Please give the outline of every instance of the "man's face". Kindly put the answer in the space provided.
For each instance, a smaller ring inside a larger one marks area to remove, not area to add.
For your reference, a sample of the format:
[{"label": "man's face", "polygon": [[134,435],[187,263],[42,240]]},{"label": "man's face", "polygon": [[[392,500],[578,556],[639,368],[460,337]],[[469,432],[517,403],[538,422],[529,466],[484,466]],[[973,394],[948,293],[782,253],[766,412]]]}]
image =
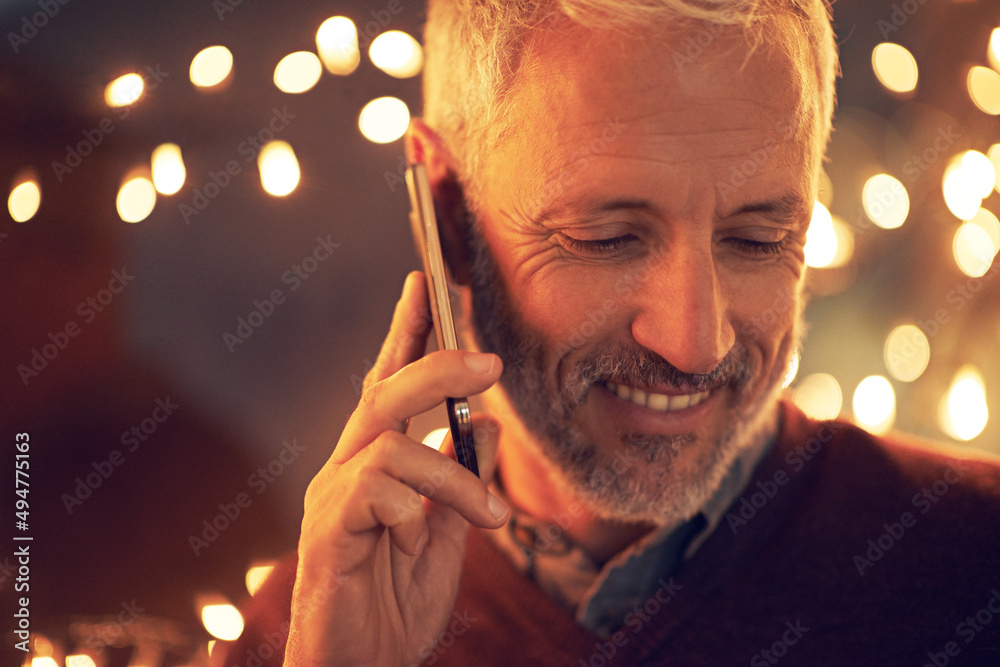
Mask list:
[{"label": "man's face", "polygon": [[[497,400],[511,404],[530,436],[517,444],[546,465],[555,484],[605,518],[663,523],[693,515],[715,491],[738,452],[774,434],[778,391],[797,343],[805,233],[813,206],[818,155],[814,144],[816,86],[801,38],[785,36],[786,50],[767,46],[780,39],[771,34],[752,56],[737,35],[701,27],[671,37],[673,47],[604,33],[547,33],[523,67],[514,86],[510,133],[483,159],[481,197],[477,202],[472,297],[475,329],[482,347],[500,354],[506,365]],[[683,55],[688,38],[706,45],[702,54]]]}]

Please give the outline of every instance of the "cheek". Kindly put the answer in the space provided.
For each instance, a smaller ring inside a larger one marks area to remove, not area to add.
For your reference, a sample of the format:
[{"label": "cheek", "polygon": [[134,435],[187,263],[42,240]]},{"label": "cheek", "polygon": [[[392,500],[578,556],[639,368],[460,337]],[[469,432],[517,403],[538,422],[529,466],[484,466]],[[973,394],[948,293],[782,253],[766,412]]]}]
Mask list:
[{"label": "cheek", "polygon": [[773,354],[794,327],[800,299],[800,280],[787,274],[778,279],[766,272],[761,275],[749,278],[745,275],[731,287],[730,317],[738,339],[746,345],[762,349],[766,356],[768,352]]},{"label": "cheek", "polygon": [[546,271],[524,287],[518,296],[522,312],[532,327],[543,334],[554,350],[578,349],[606,337],[611,331],[619,329],[628,330],[624,325],[619,326],[626,308],[621,299],[615,294],[613,272],[591,271],[559,270]]}]

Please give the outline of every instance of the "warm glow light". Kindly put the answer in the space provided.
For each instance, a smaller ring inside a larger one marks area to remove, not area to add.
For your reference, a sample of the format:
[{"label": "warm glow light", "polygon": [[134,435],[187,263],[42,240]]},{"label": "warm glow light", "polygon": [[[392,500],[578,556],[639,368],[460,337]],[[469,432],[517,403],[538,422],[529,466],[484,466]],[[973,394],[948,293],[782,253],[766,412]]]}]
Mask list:
[{"label": "warm glow light", "polygon": [[210,604],[204,606],[201,611],[201,617],[203,624],[208,632],[219,639],[230,641],[237,639],[242,634],[244,623],[242,616],[238,610],[232,604]]},{"label": "warm glow light", "polygon": [[972,100],[977,107],[984,112],[991,115],[1000,115],[1000,74],[989,68],[981,66],[974,66],[970,70],[967,80],[967,86]]},{"label": "warm glow light", "polygon": [[798,372],[800,364],[800,356],[798,351],[796,350],[789,361],[782,385],[782,389],[789,387],[794,380]]},{"label": "warm glow light", "polygon": [[828,266],[829,268],[845,266],[851,259],[854,251],[854,234],[849,224],[841,218],[837,216],[832,216],[833,227],[837,240],[837,249],[833,259]]},{"label": "warm glow light", "polygon": [[960,226],[953,239],[953,255],[957,265],[964,274],[970,277],[981,277],[989,270],[996,252],[993,242],[988,233],[981,227],[968,221]]},{"label": "warm glow light", "polygon": [[412,36],[404,32],[396,30],[390,30],[379,35],[371,44],[369,50],[369,55],[373,63],[384,72],[396,78],[407,78],[415,76],[420,72],[423,62],[423,55],[421,46]]},{"label": "warm glow light", "polygon": [[116,205],[119,216],[126,222],[135,223],[143,220],[150,215],[155,206],[156,198],[156,191],[152,182],[144,176],[137,176],[125,181],[122,185],[117,196]]},{"label": "warm glow light", "polygon": [[449,432],[449,428],[439,428],[430,432],[423,438],[422,443],[434,449],[440,450],[442,447]]},{"label": "warm glow light", "polygon": [[189,70],[189,75],[192,83],[196,86],[205,88],[215,86],[221,83],[229,76],[233,66],[233,56],[229,49],[220,45],[214,45],[201,50],[192,60]]},{"label": "warm glow light", "polygon": [[972,440],[984,430],[989,418],[984,380],[977,368],[967,364],[958,370],[947,393],[943,398],[939,406],[938,418],[941,429],[951,437],[963,441]]},{"label": "warm glow light", "polygon": [[285,196],[294,191],[300,181],[300,170],[298,162],[292,147],[285,141],[271,141],[263,147],[258,157],[258,166],[263,188],[270,194],[276,196]]},{"label": "warm glow light", "polygon": [[77,654],[73,655],[66,656],[66,667],[96,667],[96,663],[89,655],[81,654]]},{"label": "warm glow light", "polygon": [[815,373],[804,377],[798,386],[793,392],[792,397],[793,403],[807,415],[815,419],[822,420],[833,419],[839,416],[842,407],[843,397],[841,388],[837,380],[831,375],[824,373]]},{"label": "warm glow light", "polygon": [[117,78],[109,83],[105,90],[105,100],[108,105],[112,107],[121,107],[130,105],[139,99],[144,89],[144,83],[142,77],[138,74],[134,73],[130,73]]},{"label": "warm glow light", "polygon": [[960,167],[970,192],[981,199],[989,196],[995,185],[997,174],[990,159],[984,154],[974,150],[968,150],[960,156]]},{"label": "warm glow light", "polygon": [[1000,72],[1000,28],[997,28],[992,31],[989,43],[988,52],[988,59],[994,70]]},{"label": "warm glow light", "polygon": [[179,145],[167,143],[159,146],[152,152],[151,166],[153,181],[156,190],[162,194],[169,195],[175,194],[183,186],[186,176],[186,171]]},{"label": "warm glow light", "polygon": [[905,48],[897,44],[886,42],[876,46],[872,54],[872,61],[873,69],[878,79],[885,87],[894,92],[905,93],[915,89],[918,79],[918,69],[916,61],[912,54]]},{"label": "warm glow light", "polygon": [[19,184],[12,189],[8,199],[8,210],[13,220],[20,223],[30,220],[40,208],[41,194],[39,185],[32,179]]},{"label": "warm glow light", "polygon": [[864,209],[868,217],[878,226],[885,229],[894,229],[900,227],[905,221],[909,211],[909,196],[903,184],[897,179],[887,174],[879,174],[868,179],[863,188],[862,197]]},{"label": "warm glow light", "polygon": [[928,365],[930,357],[930,347],[928,339],[922,330],[914,325],[907,324],[896,327],[887,338],[884,348],[884,360],[889,373],[899,381],[911,382],[919,378]]},{"label": "warm glow light", "polygon": [[251,566],[247,571],[245,580],[248,591],[251,595],[255,595],[264,583],[275,567],[274,563]]},{"label": "warm glow light", "polygon": [[995,173],[998,175],[997,182],[994,187],[1000,193],[1000,143],[994,144],[987,150],[987,156],[994,168]]},{"label": "warm glow light", "polygon": [[310,51],[300,51],[289,54],[280,60],[274,71],[274,84],[283,92],[293,94],[303,93],[314,87],[319,80],[322,73],[322,65],[318,56]]},{"label": "warm glow light", "polygon": [[806,237],[806,243],[804,248],[805,262],[807,266],[818,268],[830,266],[836,256],[838,240],[830,213],[818,200],[814,205],[814,209]]},{"label": "warm glow light", "polygon": [[945,170],[942,183],[943,196],[948,209],[958,218],[964,221],[972,218],[980,208],[983,199],[977,193],[981,187],[981,183],[976,183],[975,174],[965,173],[966,163],[963,156],[957,156],[951,160]]},{"label": "warm glow light", "polygon": [[209,640],[207,643],[207,652],[210,658],[211,657],[212,657],[213,652],[216,645],[217,640],[212,639],[214,640]]},{"label": "warm glow light", "polygon": [[968,222],[982,228],[990,237],[992,243],[994,256],[1000,249],[1000,220],[990,211],[984,208],[980,208],[974,216]]},{"label": "warm glow light", "polygon": [[359,127],[362,133],[366,138],[375,143],[388,143],[402,137],[409,124],[410,115],[406,104],[400,99],[393,97],[380,97],[369,102],[362,110],[359,117]]},{"label": "warm glow light", "polygon": [[359,66],[360,58],[356,26],[350,19],[342,16],[336,16],[325,20],[317,31],[316,38],[317,51],[325,67],[330,73],[343,76],[351,74]]},{"label": "warm glow light", "polygon": [[887,379],[882,376],[870,376],[862,380],[859,384],[854,393],[852,404],[856,422],[870,432],[877,434],[887,433],[892,427],[895,417],[895,396],[893,388]]},{"label": "warm glow light", "polygon": [[46,656],[44,657],[33,657],[31,661],[31,667],[59,667],[59,665],[52,657]]}]

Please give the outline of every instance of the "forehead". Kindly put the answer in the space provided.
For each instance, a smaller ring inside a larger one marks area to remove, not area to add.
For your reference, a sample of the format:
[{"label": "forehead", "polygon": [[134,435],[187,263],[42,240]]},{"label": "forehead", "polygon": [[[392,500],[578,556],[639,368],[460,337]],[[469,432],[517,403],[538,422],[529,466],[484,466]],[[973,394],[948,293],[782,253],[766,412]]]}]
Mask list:
[{"label": "forehead", "polygon": [[486,190],[491,182],[504,183],[507,189],[532,190],[564,190],[575,183],[587,188],[617,176],[619,188],[628,179],[636,189],[662,182],[663,176],[712,179],[755,151],[769,146],[768,163],[755,169],[761,177],[796,162],[804,180],[819,162],[815,145],[818,93],[805,37],[789,19],[773,18],[755,50],[750,48],[740,28],[700,25],[674,30],[655,39],[578,28],[541,34],[533,42],[508,96],[507,132],[484,159]]}]

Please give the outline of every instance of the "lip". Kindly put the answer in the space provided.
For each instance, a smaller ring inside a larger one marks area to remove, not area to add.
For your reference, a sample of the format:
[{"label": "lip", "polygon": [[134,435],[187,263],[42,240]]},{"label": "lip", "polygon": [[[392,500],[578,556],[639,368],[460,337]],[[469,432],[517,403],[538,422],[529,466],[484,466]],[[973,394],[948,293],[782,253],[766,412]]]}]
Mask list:
[{"label": "lip", "polygon": [[[704,424],[705,417],[719,399],[723,388],[707,390],[707,395],[695,405],[675,410],[663,411],[640,405],[630,400],[621,398],[604,383],[595,383],[592,388],[592,395],[597,405],[615,420],[626,423],[629,429],[651,432],[674,433],[693,430]],[[675,388],[669,396],[672,401],[680,395]],[[697,396],[706,392],[691,392]]]}]

